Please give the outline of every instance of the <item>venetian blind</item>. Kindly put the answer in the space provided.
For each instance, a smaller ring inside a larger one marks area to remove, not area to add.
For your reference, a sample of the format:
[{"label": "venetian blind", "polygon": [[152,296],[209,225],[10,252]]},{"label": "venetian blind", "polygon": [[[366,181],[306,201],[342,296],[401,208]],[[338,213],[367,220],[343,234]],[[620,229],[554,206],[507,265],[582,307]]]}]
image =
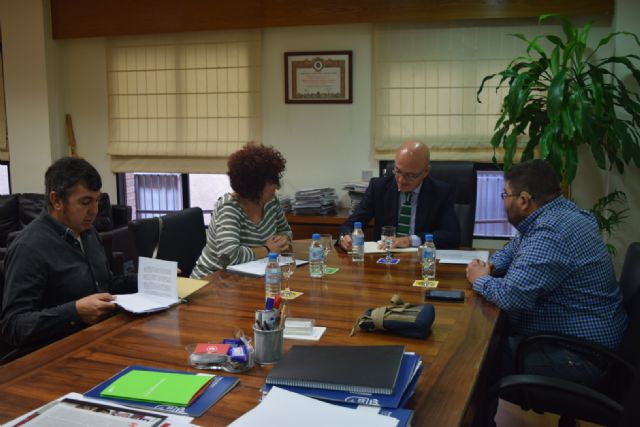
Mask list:
[{"label": "venetian blind", "polygon": [[260,55],[261,43],[260,30],[250,30],[180,35],[116,38],[109,41],[107,59],[109,107],[109,148],[114,172],[146,172],[225,173],[226,169],[226,158],[249,141],[261,142]]},{"label": "venetian blind", "polygon": [[409,139],[418,139],[430,145],[432,160],[456,160],[491,161],[493,154],[490,141],[503,99],[507,92],[505,88],[495,91],[498,80],[493,78],[481,95],[482,104],[477,102],[476,93],[483,77],[501,70],[514,58],[524,53],[525,43],[508,35],[518,31],[530,36],[536,27],[517,26],[497,27],[419,27],[386,25],[377,27],[374,31],[374,71],[375,105],[374,109],[375,155],[377,159],[392,159],[399,144]]}]

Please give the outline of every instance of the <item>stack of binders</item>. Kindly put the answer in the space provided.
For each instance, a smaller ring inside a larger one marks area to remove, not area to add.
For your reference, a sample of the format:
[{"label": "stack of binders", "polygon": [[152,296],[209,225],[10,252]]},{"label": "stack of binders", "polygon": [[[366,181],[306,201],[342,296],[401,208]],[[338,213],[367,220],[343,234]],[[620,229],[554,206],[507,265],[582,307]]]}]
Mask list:
[{"label": "stack of binders", "polygon": [[413,353],[404,353],[404,346],[293,346],[268,376],[262,390],[266,394],[275,386],[304,395],[355,409],[363,405],[380,408],[379,413],[397,418],[400,426],[409,425],[413,411],[404,408],[414,391],[423,368],[420,356]]}]

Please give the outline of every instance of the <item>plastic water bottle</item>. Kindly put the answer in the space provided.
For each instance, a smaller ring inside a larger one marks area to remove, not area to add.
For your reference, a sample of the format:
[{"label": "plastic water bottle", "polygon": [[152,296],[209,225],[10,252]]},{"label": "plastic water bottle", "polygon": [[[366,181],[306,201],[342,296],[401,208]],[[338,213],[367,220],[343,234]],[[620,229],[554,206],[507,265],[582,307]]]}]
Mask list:
[{"label": "plastic water bottle", "polygon": [[426,234],[424,243],[421,248],[422,272],[422,276],[423,280],[434,280],[436,275],[436,248],[433,242],[433,235],[429,234]]},{"label": "plastic water bottle", "polygon": [[320,240],[320,234],[316,233],[312,235],[312,240],[311,244],[309,248],[309,269],[310,277],[317,278],[322,278],[324,270],[324,248]]},{"label": "plastic water bottle", "polygon": [[280,294],[281,290],[281,269],[278,262],[278,254],[276,253],[270,252],[268,256],[268,261],[266,266],[265,275],[265,298],[274,298]]},{"label": "plastic water bottle", "polygon": [[362,228],[362,222],[355,222],[354,227],[352,234],[352,262],[364,262],[364,245],[365,237]]}]

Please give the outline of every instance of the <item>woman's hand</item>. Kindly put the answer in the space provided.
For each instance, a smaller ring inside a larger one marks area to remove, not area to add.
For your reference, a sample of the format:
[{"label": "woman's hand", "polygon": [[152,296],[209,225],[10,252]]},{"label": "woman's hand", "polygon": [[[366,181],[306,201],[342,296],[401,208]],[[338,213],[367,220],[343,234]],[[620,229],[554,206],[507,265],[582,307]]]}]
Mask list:
[{"label": "woman's hand", "polygon": [[277,234],[270,237],[266,240],[265,245],[270,252],[280,253],[285,251],[289,249],[290,245],[289,238],[285,235],[281,234]]}]

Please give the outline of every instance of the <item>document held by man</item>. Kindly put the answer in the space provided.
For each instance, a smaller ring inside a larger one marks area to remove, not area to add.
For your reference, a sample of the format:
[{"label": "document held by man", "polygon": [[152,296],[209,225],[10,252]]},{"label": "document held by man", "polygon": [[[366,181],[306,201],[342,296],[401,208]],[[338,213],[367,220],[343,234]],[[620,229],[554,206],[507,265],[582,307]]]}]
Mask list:
[{"label": "document held by man", "polygon": [[141,257],[139,258],[138,279],[138,292],[134,294],[128,294],[116,295],[115,303],[128,311],[135,313],[145,313],[163,310],[181,302],[177,289],[177,262]]}]

